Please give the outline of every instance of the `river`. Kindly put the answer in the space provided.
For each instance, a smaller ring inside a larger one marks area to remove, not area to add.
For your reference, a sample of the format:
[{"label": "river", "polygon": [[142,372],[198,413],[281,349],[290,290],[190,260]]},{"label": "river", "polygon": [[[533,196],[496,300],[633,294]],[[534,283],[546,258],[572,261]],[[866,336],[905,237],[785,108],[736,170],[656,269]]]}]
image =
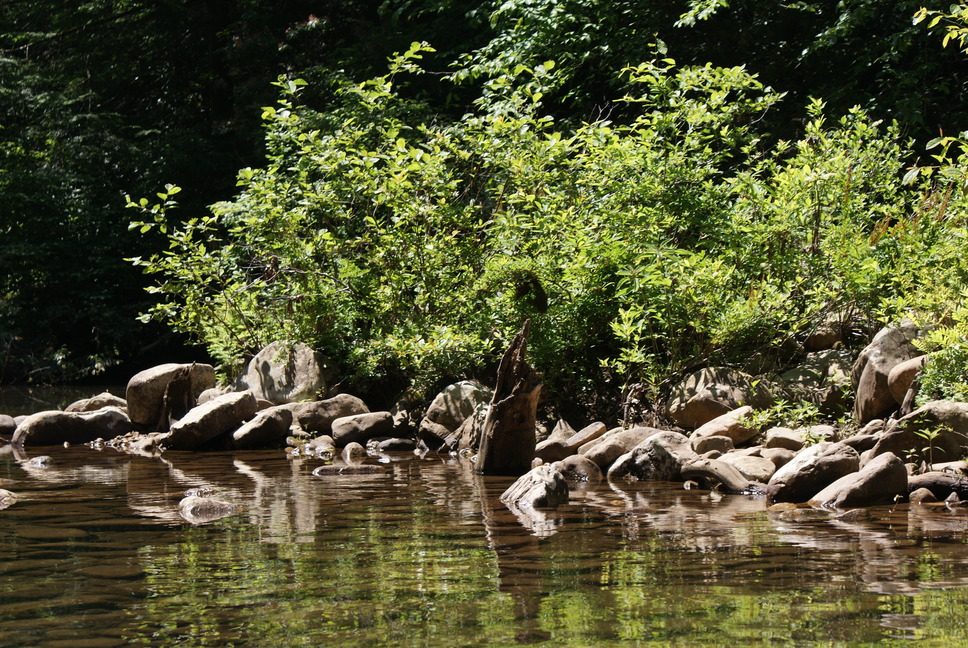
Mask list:
[{"label": "river", "polygon": [[[843,519],[816,520],[800,511],[773,512],[762,499],[684,489],[678,484],[603,484],[573,491],[570,504],[531,518],[513,514],[498,499],[511,480],[476,476],[465,459],[382,456],[385,474],[313,476],[320,460],[287,458],[283,452],[166,453],[159,459],[80,447],[16,451],[0,448],[0,486],[18,494],[18,501],[0,512],[0,646],[220,646],[569,646],[968,646],[968,514],[966,510],[900,505],[872,509]],[[193,488],[240,506],[240,513],[196,526],[179,517],[178,501]]]}]

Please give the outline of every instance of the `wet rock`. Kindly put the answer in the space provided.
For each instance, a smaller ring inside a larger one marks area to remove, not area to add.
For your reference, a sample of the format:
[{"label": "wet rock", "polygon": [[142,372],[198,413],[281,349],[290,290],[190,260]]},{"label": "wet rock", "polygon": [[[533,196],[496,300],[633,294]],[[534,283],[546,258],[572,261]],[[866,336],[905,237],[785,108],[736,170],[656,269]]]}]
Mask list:
[{"label": "wet rock", "polygon": [[907,493],[908,477],[903,461],[892,453],[885,453],[870,462],[859,471],[844,476],[831,483],[811,498],[811,504],[831,508],[848,508],[863,507],[892,502],[897,496]]},{"label": "wet rock", "polygon": [[10,441],[17,427],[17,423],[12,416],[4,414],[0,414],[0,439]]},{"label": "wet rock", "polygon": [[326,460],[330,460],[335,456],[337,451],[333,439],[327,435],[324,435],[310,439],[303,445],[303,455],[312,456]]},{"label": "wet rock", "polygon": [[41,412],[28,416],[17,428],[12,438],[12,444],[20,446],[37,446],[87,443],[99,438],[110,438],[131,432],[132,427],[131,422],[125,412],[117,408],[110,407],[91,412],[71,412],[51,411]]},{"label": "wet rock", "polygon": [[205,496],[189,495],[179,502],[178,511],[180,516],[191,524],[205,524],[236,514],[240,511],[237,506],[231,503]]},{"label": "wet rock", "polygon": [[232,433],[232,448],[239,450],[285,448],[287,438],[293,419],[292,411],[283,407],[273,407],[259,412],[249,421],[243,424]]},{"label": "wet rock", "polygon": [[352,442],[363,444],[374,437],[385,436],[393,430],[393,418],[389,412],[372,412],[341,417],[334,420],[331,426],[331,435],[338,448]]},{"label": "wet rock", "polygon": [[564,476],[555,468],[554,464],[546,464],[534,468],[517,479],[501,496],[501,501],[510,507],[524,510],[538,508],[552,508],[568,502],[569,494],[567,482]]},{"label": "wet rock", "polygon": [[899,327],[882,329],[862,352],[852,368],[851,379],[855,394],[854,419],[860,424],[885,416],[898,408],[900,404],[891,393],[888,384],[888,377],[892,369],[902,362],[922,354],[913,344],[919,333],[918,327],[909,322]]},{"label": "wet rock", "polygon": [[585,456],[577,454],[573,454],[557,463],[555,467],[564,477],[569,482],[584,482],[592,484],[600,482],[603,478],[602,472],[598,465]]},{"label": "wet rock", "polygon": [[734,445],[738,446],[751,439],[757,434],[757,429],[751,425],[749,417],[753,414],[753,408],[747,405],[735,409],[717,417],[705,423],[696,429],[691,436],[695,439],[712,436],[724,436],[730,438]]},{"label": "wet rock", "polygon": [[344,447],[341,453],[341,457],[346,464],[354,464],[361,463],[367,456],[366,448],[359,443],[354,441],[352,441]]},{"label": "wet rock", "polygon": [[265,347],[251,359],[235,383],[235,389],[239,391],[249,391],[258,399],[263,399],[275,405],[296,402],[317,400],[317,394],[326,395],[330,384],[336,377],[339,371],[332,362],[305,344],[276,341]]},{"label": "wet rock", "polygon": [[180,420],[174,423],[163,443],[165,448],[171,450],[194,450],[219,437],[235,431],[246,421],[252,419],[256,412],[256,399],[250,392],[233,392],[219,397],[193,409]]},{"label": "wet rock", "polygon": [[190,378],[193,397],[197,398],[203,391],[215,386],[215,371],[211,365],[198,363],[192,364],[183,364],[170,363],[156,366],[138,373],[129,380],[126,390],[127,411],[132,422],[138,425],[152,426],[156,424],[161,416],[165,391],[171,381],[186,369],[191,368]]},{"label": "wet rock", "polygon": [[16,503],[18,498],[14,493],[8,490],[0,488],[0,510],[5,509],[12,505]]},{"label": "wet rock", "polygon": [[935,503],[939,501],[929,489],[925,488],[919,488],[909,493],[909,501],[913,504],[922,504]]},{"label": "wet rock", "polygon": [[122,410],[126,410],[127,404],[125,399],[116,396],[107,392],[104,392],[93,397],[76,401],[65,408],[64,412],[86,412],[95,411],[107,407],[115,407]]},{"label": "wet rock", "polygon": [[690,429],[695,429],[719,416],[723,415],[744,405],[756,407],[768,407],[772,402],[772,396],[761,381],[757,381],[751,376],[742,372],[726,368],[705,368],[690,375],[672,390],[672,394],[666,405],[666,414],[679,426]]},{"label": "wet rock", "polygon": [[601,470],[605,471],[621,456],[627,453],[651,436],[663,431],[655,428],[640,426],[627,429],[618,428],[607,433],[598,439],[580,447],[579,452],[595,463]]},{"label": "wet rock", "polygon": [[460,427],[465,420],[490,402],[493,392],[476,381],[461,381],[447,387],[440,393],[432,401],[418,427],[418,435],[432,450],[440,447],[448,437]]},{"label": "wet rock", "polygon": [[916,475],[909,476],[907,487],[909,494],[922,488],[930,491],[939,502],[946,499],[953,493],[962,499],[968,498],[968,481],[958,474],[936,471],[932,471]]},{"label": "wet rock", "polygon": [[762,485],[753,482],[742,474],[733,466],[721,460],[706,458],[697,458],[684,463],[679,471],[681,480],[695,481],[709,489],[720,487],[723,491],[731,493],[751,493],[762,492]]},{"label": "wet rock", "polygon": [[792,460],[774,473],[767,485],[767,498],[775,502],[806,502],[828,485],[843,476],[857,471],[860,466],[860,458],[856,450],[842,443],[821,442],[802,451]]},{"label": "wet rock", "polygon": [[313,434],[331,434],[333,421],[339,418],[368,413],[368,409],[361,399],[347,394],[340,394],[332,398],[320,401],[293,403],[282,405],[293,413],[294,420],[306,431]]},{"label": "wet rock", "polygon": [[376,444],[375,448],[377,452],[412,452],[416,447],[416,443],[414,439],[408,438],[403,438],[391,437],[380,441]]},{"label": "wet rock", "polygon": [[610,481],[616,481],[620,479],[636,479],[644,481],[678,481],[682,479],[681,471],[684,464],[699,458],[692,448],[688,438],[678,432],[661,432],[651,436],[627,453],[618,458],[608,470],[607,476]]},{"label": "wet rock", "polygon": [[388,467],[380,465],[360,463],[361,464],[332,464],[320,466],[313,470],[312,475],[319,477],[336,476],[366,476],[364,475],[379,476],[386,475],[390,472]]}]

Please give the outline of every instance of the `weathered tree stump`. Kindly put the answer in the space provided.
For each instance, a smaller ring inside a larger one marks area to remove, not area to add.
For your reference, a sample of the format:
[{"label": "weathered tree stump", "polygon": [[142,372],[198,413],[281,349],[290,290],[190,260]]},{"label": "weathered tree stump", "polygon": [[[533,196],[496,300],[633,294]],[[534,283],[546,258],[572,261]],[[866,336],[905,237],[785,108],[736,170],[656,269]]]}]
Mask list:
[{"label": "weathered tree stump", "polygon": [[156,431],[166,432],[170,430],[171,424],[183,418],[197,403],[193,393],[192,372],[195,367],[195,362],[190,365],[181,367],[166,387],[164,392],[161,411],[158,422],[155,427]]},{"label": "weathered tree stump", "polygon": [[476,472],[486,475],[507,475],[520,476],[530,470],[536,444],[535,426],[537,405],[542,384],[541,378],[525,360],[530,324],[528,319],[514,338],[503,356],[498,369],[496,387],[484,422],[476,465]]}]

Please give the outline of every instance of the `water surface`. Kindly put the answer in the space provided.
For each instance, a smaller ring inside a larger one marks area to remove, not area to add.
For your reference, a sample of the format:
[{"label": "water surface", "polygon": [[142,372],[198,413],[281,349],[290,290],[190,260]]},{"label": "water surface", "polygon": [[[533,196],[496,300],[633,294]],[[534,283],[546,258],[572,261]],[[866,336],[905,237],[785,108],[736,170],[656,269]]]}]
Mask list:
[{"label": "water surface", "polygon": [[[312,476],[319,460],[287,458],[281,451],[220,454],[166,453],[161,459],[79,447],[15,451],[0,448],[0,486],[20,495],[18,502],[0,512],[0,646],[514,646],[968,646],[968,511],[896,505],[842,520],[816,520],[801,512],[769,512],[762,500],[684,489],[678,484],[603,485],[573,492],[571,503],[537,517],[516,516],[497,500],[511,480],[474,476],[469,464],[456,459],[417,459],[408,454],[385,458],[386,474]],[[241,506],[240,514],[193,526],[178,515],[178,501],[194,488]]]}]

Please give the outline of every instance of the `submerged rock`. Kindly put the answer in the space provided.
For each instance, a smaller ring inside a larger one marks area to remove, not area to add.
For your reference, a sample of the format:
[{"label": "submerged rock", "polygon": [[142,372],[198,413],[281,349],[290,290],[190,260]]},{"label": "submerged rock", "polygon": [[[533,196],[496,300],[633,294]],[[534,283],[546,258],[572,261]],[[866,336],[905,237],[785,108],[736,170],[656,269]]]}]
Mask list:
[{"label": "submerged rock", "polygon": [[236,505],[207,496],[189,495],[180,501],[178,507],[179,515],[191,524],[204,524],[237,514],[240,510]]},{"label": "submerged rock", "polygon": [[552,508],[568,501],[569,493],[567,482],[564,476],[556,469],[555,464],[546,464],[534,468],[517,479],[501,496],[501,501],[507,506],[525,510],[537,508]]}]

